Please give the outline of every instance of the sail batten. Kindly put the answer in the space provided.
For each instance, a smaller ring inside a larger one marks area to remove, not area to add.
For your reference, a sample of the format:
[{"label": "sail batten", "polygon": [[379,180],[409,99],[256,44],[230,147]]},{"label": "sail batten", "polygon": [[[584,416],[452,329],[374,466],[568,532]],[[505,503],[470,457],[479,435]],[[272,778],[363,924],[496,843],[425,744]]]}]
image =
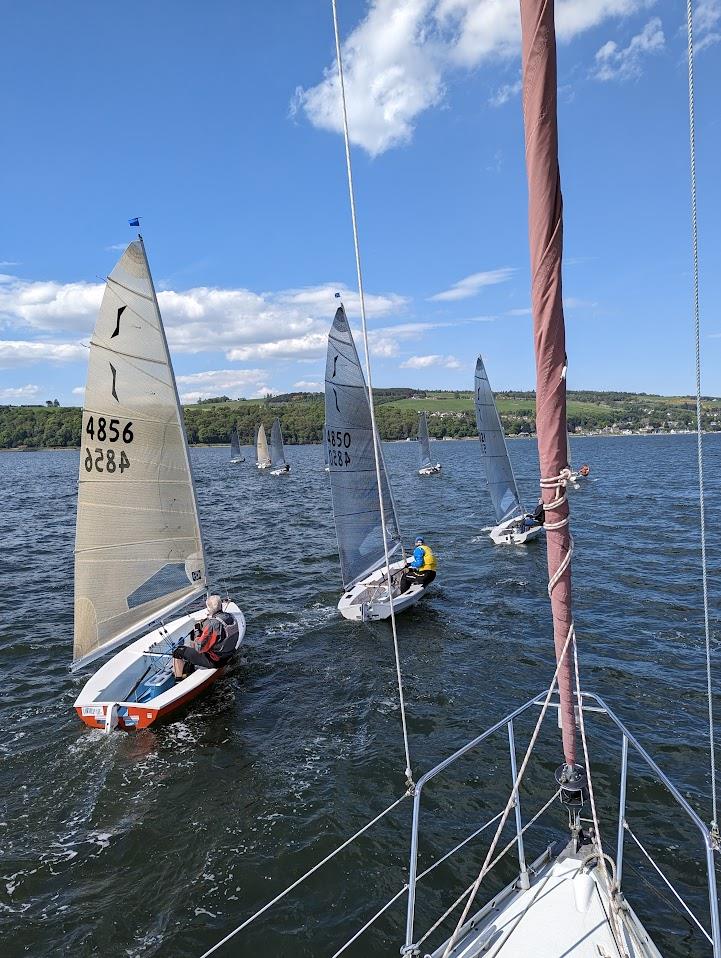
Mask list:
[{"label": "sail batten", "polygon": [[[325,381],[326,446],[328,454],[332,498],[342,577],[346,591],[385,564],[382,522],[374,453],[374,442],[367,388],[344,308],[339,306],[329,335]],[[378,441],[382,493],[390,557],[397,557],[402,553],[401,538],[396,512],[387,476],[381,447]]]},{"label": "sail batten", "polygon": [[[150,622],[191,601],[206,590],[205,558],[182,413],[166,340],[143,244],[140,238],[129,245],[108,280],[90,346],[80,459],[75,554],[75,628],[73,658],[77,668],[136,636]],[[125,300],[123,290],[136,299],[133,306]]]},{"label": "sail batten", "polygon": [[510,460],[502,427],[495,400],[481,355],[477,360],[475,375],[475,411],[482,458],[485,470],[488,488],[498,524],[524,512]]}]

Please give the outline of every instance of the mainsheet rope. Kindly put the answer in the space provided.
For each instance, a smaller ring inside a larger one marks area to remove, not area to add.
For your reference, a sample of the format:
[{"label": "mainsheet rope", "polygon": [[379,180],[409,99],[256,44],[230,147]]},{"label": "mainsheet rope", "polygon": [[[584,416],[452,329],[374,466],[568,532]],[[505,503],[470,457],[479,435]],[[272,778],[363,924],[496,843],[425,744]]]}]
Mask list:
[{"label": "mainsheet rope", "polygon": [[403,686],[396,623],[393,601],[393,594],[381,473],[379,441],[376,425],[363,280],[361,263],[352,170],[349,130],[341,49],[336,0],[331,0],[333,18],[338,76],[341,99],[347,176],[355,255],[366,370],[366,375],[373,441],[374,456],[381,522],[393,641],[406,767],[405,772],[407,784],[413,784]]},{"label": "mainsheet rope", "polygon": [[704,617],[710,764],[712,799],[712,812],[711,831],[717,842],[719,837],[718,826],[716,772],[710,626],[706,542],[704,469],[702,435],[700,323],[699,290],[699,270],[695,137],[693,18],[693,0],[687,0],[688,78],[690,159],[691,219],[693,273],[693,311],[695,342],[695,362],[697,445],[701,539],[702,581]]}]

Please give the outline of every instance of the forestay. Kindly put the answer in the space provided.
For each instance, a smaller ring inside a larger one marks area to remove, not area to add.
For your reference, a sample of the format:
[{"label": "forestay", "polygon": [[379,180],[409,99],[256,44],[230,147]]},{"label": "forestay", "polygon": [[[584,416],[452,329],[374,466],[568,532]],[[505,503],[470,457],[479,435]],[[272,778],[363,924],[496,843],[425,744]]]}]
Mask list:
[{"label": "forestay", "polygon": [[256,445],[257,455],[257,463],[270,464],[270,458],[267,440],[264,425],[261,423],[258,430]]},{"label": "forestay", "polygon": [[[380,504],[373,449],[373,435],[366,383],[343,306],[336,311],[329,337],[325,384],[326,441],[330,471],[331,489],[342,576],[345,588],[349,589],[385,562]],[[390,558],[402,551],[400,531],[379,443],[381,482]]]},{"label": "forestay", "polygon": [[475,375],[475,410],[482,457],[485,469],[488,486],[496,516],[497,524],[523,513],[523,509],[509,458],[504,435],[493,395],[481,356],[477,360]]},{"label": "forestay", "polygon": [[422,411],[419,418],[418,434],[418,438],[420,445],[420,467],[425,468],[431,466],[429,439],[426,412]]},{"label": "forestay", "polygon": [[164,330],[142,240],[132,241],[109,277],[91,342],[82,426],[75,553],[75,597],[74,668],[137,636],[148,623],[166,615],[203,593],[206,587],[205,560],[184,425]]},{"label": "forestay", "polygon": [[241,454],[239,438],[237,427],[233,427],[230,438],[230,449],[231,459],[241,459]]},{"label": "forestay", "polygon": [[271,432],[270,455],[272,465],[275,469],[286,465],[284,454],[283,441],[280,422],[277,417],[273,423]]}]

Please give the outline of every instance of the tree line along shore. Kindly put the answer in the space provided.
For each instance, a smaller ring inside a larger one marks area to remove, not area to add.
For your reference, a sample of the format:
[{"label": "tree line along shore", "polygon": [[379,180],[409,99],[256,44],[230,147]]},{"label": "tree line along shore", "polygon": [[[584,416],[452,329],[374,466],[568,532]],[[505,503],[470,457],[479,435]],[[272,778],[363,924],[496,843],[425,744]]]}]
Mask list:
[{"label": "tree line along shore", "polygon": [[[258,399],[231,399],[225,396],[211,398],[183,407],[187,433],[190,444],[214,444],[226,442],[233,426],[237,427],[242,445],[254,444],[257,427],[262,421],[268,431],[276,416],[280,419],[285,442],[289,444],[317,443],[321,441],[324,421],[324,399],[322,393],[289,393]],[[587,434],[681,432],[694,429],[696,424],[696,406],[693,397],[672,397],[639,393],[568,391],[567,415],[569,432]],[[384,440],[401,440],[416,437],[419,411],[426,410],[430,437],[435,438],[468,438],[477,436],[472,392],[458,391],[430,391],[397,388],[375,390],[378,427]],[[44,406],[0,405],[0,449],[77,448],[81,443],[81,408],[60,406],[55,400],[48,400]],[[506,435],[532,436],[535,432],[535,397],[533,392],[512,391],[496,393],[498,408]],[[706,396],[702,403],[702,425],[705,431],[721,431],[721,399]]]}]

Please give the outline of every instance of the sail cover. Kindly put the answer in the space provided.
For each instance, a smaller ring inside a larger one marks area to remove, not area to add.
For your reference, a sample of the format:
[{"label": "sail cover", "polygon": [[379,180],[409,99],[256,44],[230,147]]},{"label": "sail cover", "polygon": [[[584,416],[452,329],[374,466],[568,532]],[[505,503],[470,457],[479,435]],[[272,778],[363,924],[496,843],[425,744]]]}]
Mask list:
[{"label": "sail cover", "polygon": [[509,458],[504,435],[494,397],[481,356],[477,361],[475,375],[475,411],[481,451],[488,486],[496,516],[497,524],[515,516],[523,514],[523,509]]},{"label": "sail cover", "polygon": [[269,464],[270,462],[270,458],[267,440],[264,426],[262,422],[258,429],[256,445],[258,463]]},{"label": "sail cover", "polygon": [[230,439],[230,449],[231,459],[241,459],[241,454],[239,438],[237,427],[234,426],[231,432]]},{"label": "sail cover", "polygon": [[[365,381],[343,306],[337,309],[329,335],[325,383],[326,440],[330,470],[331,492],[344,588],[348,589],[385,563],[379,494],[376,475],[370,409]],[[401,537],[381,450],[378,442],[381,473],[381,486],[390,557],[402,552]]]},{"label": "sail cover", "polygon": [[271,434],[270,453],[272,466],[276,468],[286,466],[286,461],[284,455],[283,440],[280,422],[277,417],[273,423]]},{"label": "sail cover", "polygon": [[426,414],[424,410],[419,415],[418,436],[420,447],[420,467],[424,468],[431,465],[429,438]]},{"label": "sail cover", "polygon": [[206,590],[204,553],[182,414],[167,344],[143,244],[140,238],[130,244],[108,278],[95,330],[91,339],[82,426],[75,553],[75,595],[74,668],[137,636],[148,623],[177,609]]}]

